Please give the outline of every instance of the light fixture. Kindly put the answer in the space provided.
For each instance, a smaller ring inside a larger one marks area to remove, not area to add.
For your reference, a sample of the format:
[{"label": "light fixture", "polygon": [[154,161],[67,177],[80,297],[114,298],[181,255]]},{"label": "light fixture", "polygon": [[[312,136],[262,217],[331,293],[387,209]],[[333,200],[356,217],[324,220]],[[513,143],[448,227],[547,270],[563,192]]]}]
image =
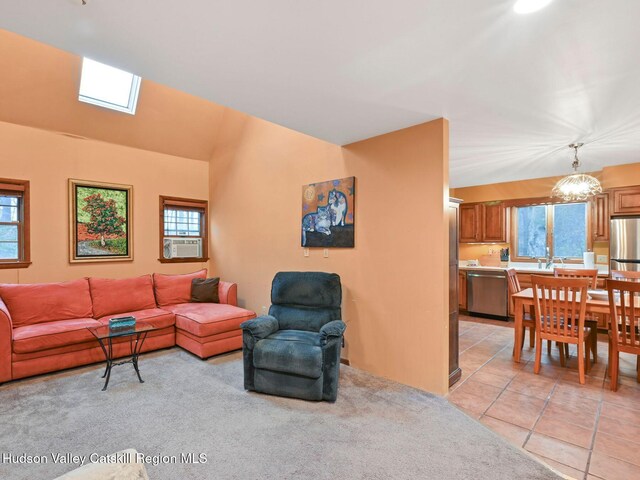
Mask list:
[{"label": "light fixture", "polygon": [[517,0],[513,8],[514,11],[519,14],[526,14],[535,12],[545,7],[550,4],[552,0]]},{"label": "light fixture", "polygon": [[598,180],[591,175],[578,173],[577,171],[580,166],[578,155],[578,148],[582,147],[584,143],[573,143],[568,146],[576,151],[572,165],[574,173],[563,178],[557,182],[552,191],[552,196],[561,198],[566,201],[581,201],[585,200],[591,196],[598,194],[602,192],[602,188]]}]

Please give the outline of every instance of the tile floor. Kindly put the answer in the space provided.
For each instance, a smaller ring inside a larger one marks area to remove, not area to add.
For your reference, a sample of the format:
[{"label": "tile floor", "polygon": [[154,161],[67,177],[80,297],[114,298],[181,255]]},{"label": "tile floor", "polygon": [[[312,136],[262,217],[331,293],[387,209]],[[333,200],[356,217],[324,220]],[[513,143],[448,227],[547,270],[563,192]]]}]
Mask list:
[{"label": "tile floor", "polygon": [[514,364],[512,360],[513,324],[461,316],[460,329],[460,365],[463,372],[462,377],[450,390],[448,399],[455,405],[516,445],[529,451],[556,469],[576,479],[632,480],[640,478],[640,385],[636,380],[636,356],[621,354],[621,378],[618,392],[611,392],[606,374],[607,354],[606,335],[599,336],[598,361],[588,375],[586,385],[579,385],[575,346],[571,352],[571,357],[566,368],[560,366],[558,351],[554,346],[551,357],[547,356],[545,343],[542,359],[543,364],[539,376],[533,373],[533,350],[528,347],[529,341],[527,333],[521,364]]}]

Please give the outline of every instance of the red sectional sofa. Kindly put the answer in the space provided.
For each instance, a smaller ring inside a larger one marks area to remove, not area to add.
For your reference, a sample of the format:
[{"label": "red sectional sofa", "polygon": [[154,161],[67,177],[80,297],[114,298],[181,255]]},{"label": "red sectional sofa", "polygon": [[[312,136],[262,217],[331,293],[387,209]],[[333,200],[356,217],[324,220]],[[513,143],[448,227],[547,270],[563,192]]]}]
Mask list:
[{"label": "red sectional sofa", "polygon": [[[192,278],[206,278],[206,269],[192,274],[180,275],[164,275],[158,274],[122,279],[86,278],[60,283],[34,284],[0,284],[0,383],[12,380],[96,362],[104,361],[104,355],[97,341],[86,327],[105,325],[114,316],[133,315],[138,320],[151,323],[160,328],[149,333],[143,345],[144,352],[178,345],[202,358],[242,348],[242,332],[239,327],[242,322],[256,316],[254,312],[237,307],[237,284],[220,281],[218,291],[221,303],[189,303]],[[122,338],[114,342],[114,356],[121,357],[130,354],[128,339]]]}]

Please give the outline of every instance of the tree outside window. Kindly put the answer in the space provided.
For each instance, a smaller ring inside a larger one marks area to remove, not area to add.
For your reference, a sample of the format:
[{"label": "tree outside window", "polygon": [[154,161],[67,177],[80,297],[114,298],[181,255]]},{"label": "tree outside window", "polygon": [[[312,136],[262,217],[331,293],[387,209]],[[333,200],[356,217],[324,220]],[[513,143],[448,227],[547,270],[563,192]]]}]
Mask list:
[{"label": "tree outside window", "polygon": [[570,259],[580,259],[587,248],[587,203],[573,203],[569,204],[537,205],[518,207],[515,217],[516,223],[515,227],[517,236],[516,256],[522,258],[538,258],[547,256],[547,247],[551,255]]}]

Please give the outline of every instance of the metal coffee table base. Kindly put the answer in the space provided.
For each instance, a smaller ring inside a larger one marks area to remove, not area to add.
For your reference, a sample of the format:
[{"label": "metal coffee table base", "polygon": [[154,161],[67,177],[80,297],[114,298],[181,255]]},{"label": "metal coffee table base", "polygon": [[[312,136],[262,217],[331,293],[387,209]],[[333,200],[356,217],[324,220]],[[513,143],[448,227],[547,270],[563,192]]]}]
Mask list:
[{"label": "metal coffee table base", "polygon": [[145,382],[141,377],[138,364],[138,358],[147,335],[147,331],[137,332],[129,336],[130,349],[131,353],[131,358],[125,361],[113,362],[113,349],[112,336],[107,339],[107,344],[106,346],[102,338],[97,338],[105,356],[106,362],[106,366],[105,371],[102,377],[106,379],[102,391],[106,391],[108,386],[112,367],[114,366],[126,364],[132,364],[141,384]]}]

